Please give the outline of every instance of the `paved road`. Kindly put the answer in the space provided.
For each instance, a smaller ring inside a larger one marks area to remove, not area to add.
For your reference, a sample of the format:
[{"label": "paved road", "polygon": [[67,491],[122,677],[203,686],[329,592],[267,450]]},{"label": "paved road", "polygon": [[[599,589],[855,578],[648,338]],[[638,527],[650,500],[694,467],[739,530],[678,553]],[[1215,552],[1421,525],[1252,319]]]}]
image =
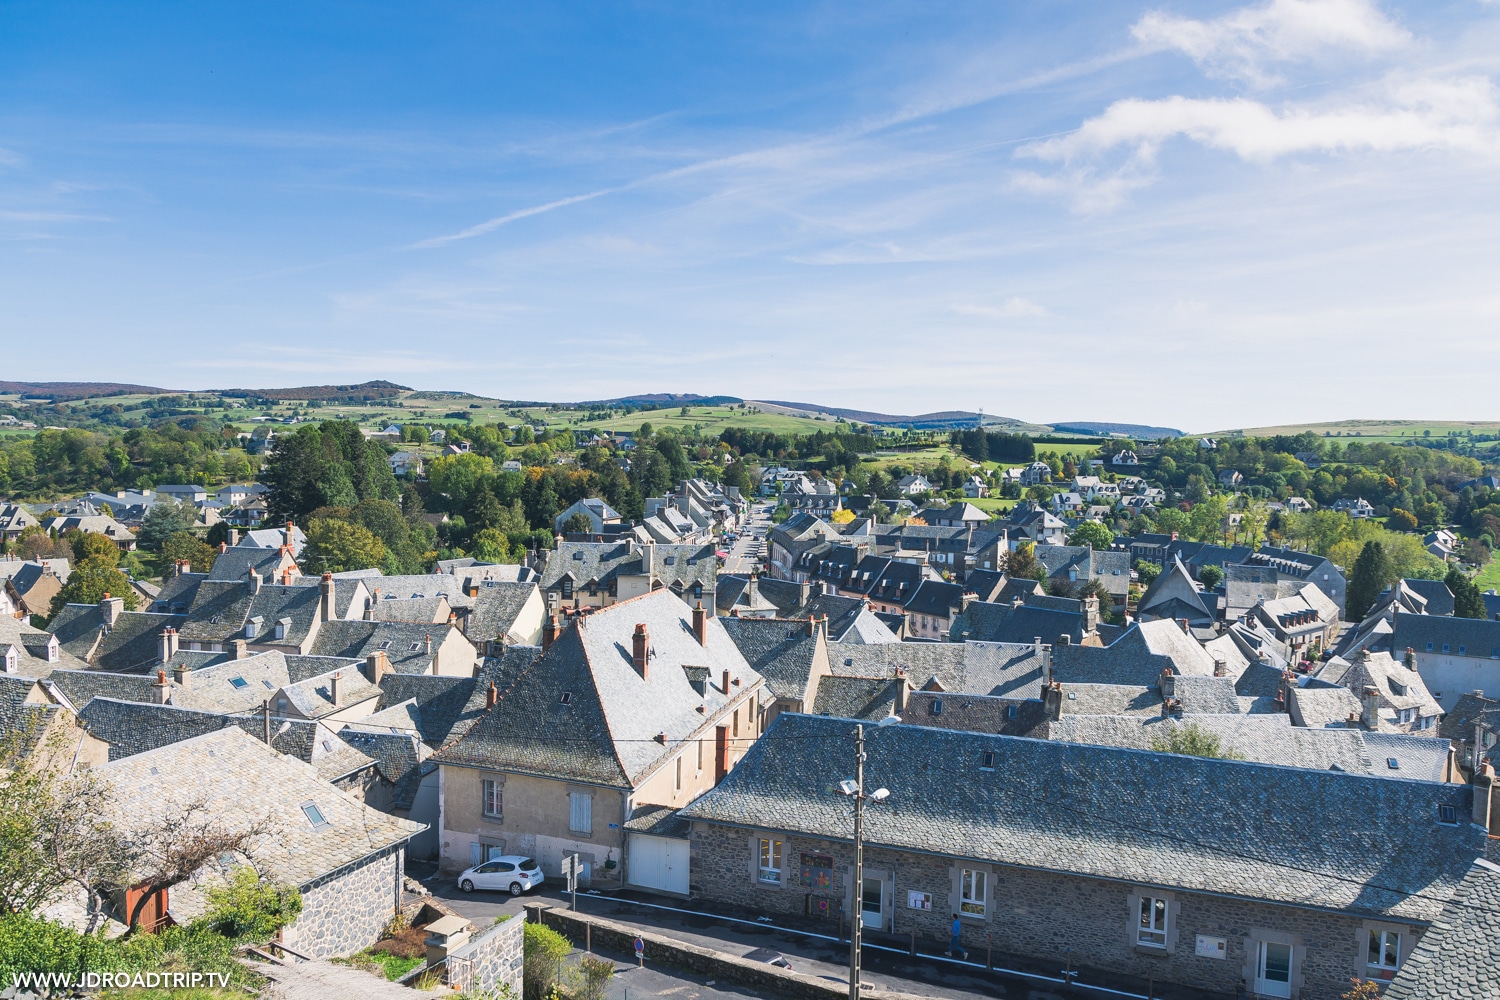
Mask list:
[{"label": "paved road", "polygon": [[[620,898],[579,893],[579,910],[650,930],[687,943],[739,955],[766,946],[785,954],[797,971],[847,983],[848,943],[821,939],[780,928],[719,921],[708,915],[654,908]],[[977,995],[1022,1000],[1105,1000],[1110,994],[1081,988],[1065,995],[1060,984],[983,969],[983,954],[970,954],[977,964],[965,964],[934,955],[910,956],[867,947],[863,979],[877,988],[949,1000],[970,1000]],[[467,896],[446,880],[425,883],[458,912],[484,926],[501,913],[520,914],[525,903],[539,897],[560,905],[567,905],[567,895],[544,888],[540,892],[513,899],[501,893],[479,892]],[[671,981],[669,986],[658,982],[648,988],[655,995],[712,1000],[716,990],[675,970],[658,973]],[[1203,993],[1158,987],[1153,995],[1164,1000],[1203,1000]],[[1126,980],[1107,984],[1129,993],[1145,993],[1145,984]],[[744,992],[727,984],[716,984],[717,991]],[[640,977],[642,995],[648,990],[644,977]],[[1044,969],[1044,974],[1055,975],[1062,970]],[[613,993],[610,1000],[629,1000]]]},{"label": "paved road", "polygon": [[741,531],[741,535],[730,550],[722,571],[727,575],[746,575],[754,568],[763,568],[768,551],[766,535],[771,525],[771,515],[775,504],[757,500],[752,502],[750,513]]}]

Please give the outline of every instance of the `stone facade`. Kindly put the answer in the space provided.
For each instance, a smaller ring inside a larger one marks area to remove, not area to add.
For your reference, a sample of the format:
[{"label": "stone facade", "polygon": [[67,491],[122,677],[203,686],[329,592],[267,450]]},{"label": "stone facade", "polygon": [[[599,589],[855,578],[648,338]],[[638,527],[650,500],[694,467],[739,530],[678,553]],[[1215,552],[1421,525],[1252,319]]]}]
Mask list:
[{"label": "stone facade", "polygon": [[446,984],[466,992],[500,993],[507,985],[513,992],[513,996],[519,998],[522,994],[523,950],[525,918],[513,917],[492,927],[449,955],[445,975]]},{"label": "stone facade", "polygon": [[377,941],[396,913],[404,874],[404,847],[395,847],[340,869],[302,887],[303,910],[297,921],[283,931],[283,941],[290,947],[313,958],[341,957],[355,953]]},{"label": "stone facade", "polygon": [[[1073,966],[1234,995],[1238,989],[1251,993],[1260,941],[1292,945],[1292,997],[1305,1000],[1342,994],[1353,975],[1366,976],[1366,950],[1370,930],[1399,932],[1402,962],[1426,929],[1420,924],[1369,920],[1359,916],[980,863],[866,847],[865,877],[882,881],[882,922],[871,938],[879,941],[881,933],[916,937],[945,949],[953,914],[965,909],[960,903],[960,869],[984,872],[985,898],[981,913],[964,913],[963,947],[982,957],[989,947],[998,966],[1010,955],[1029,961],[1060,963],[1069,947]],[[852,844],[698,823],[692,834],[692,895],[758,913],[826,918],[835,922],[852,908]],[[1167,901],[1164,947],[1142,947],[1135,938],[1143,895]],[[780,872],[773,879],[759,870],[759,840],[763,837],[782,840]],[[1200,956],[1200,943],[1216,957]],[[912,902],[926,903],[931,909],[913,908]],[[806,858],[820,863],[804,869]]]}]

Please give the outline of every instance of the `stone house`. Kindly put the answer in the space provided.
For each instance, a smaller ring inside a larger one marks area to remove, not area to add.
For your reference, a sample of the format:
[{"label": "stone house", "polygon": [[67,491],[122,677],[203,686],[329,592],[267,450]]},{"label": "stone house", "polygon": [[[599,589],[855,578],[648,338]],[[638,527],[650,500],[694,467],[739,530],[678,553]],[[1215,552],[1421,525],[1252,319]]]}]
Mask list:
[{"label": "stone house", "polygon": [[[1037,962],[1070,962],[1119,982],[1123,976],[1212,992],[1307,999],[1339,995],[1352,977],[1381,979],[1400,969],[1484,847],[1483,831],[1467,823],[1468,793],[1463,786],[902,725],[866,729],[866,788],[889,788],[890,797],[865,809],[865,881],[853,886],[850,807],[836,786],[853,768],[853,723],[846,719],[783,714],[723,784],[677,814],[691,824],[691,880],[695,897],[745,913],[863,919],[869,940],[946,942],[952,914],[959,914],[966,947]],[[1275,787],[1278,806],[1245,823],[1245,807]]]},{"label": "stone house", "polygon": [[201,870],[194,880],[164,892],[154,908],[184,924],[205,911],[207,889],[224,878],[236,864],[250,863],[265,877],[301,889],[304,907],[297,921],[282,931],[283,942],[317,959],[351,954],[377,941],[401,905],[406,844],[424,825],[384,814],[362,804],[318,776],[314,766],[271,749],[236,726],[227,728],[117,760],[96,769],[112,791],[104,806],[111,820],[125,829],[145,832],[172,816],[209,816],[228,829],[257,829],[244,857],[223,858]]},{"label": "stone house", "polygon": [[1432,695],[1445,710],[1453,707],[1461,696],[1474,693],[1491,698],[1500,697],[1500,621],[1405,613],[1398,609],[1393,615],[1390,648],[1397,651],[1412,650],[1417,670]]},{"label": "stone house", "polygon": [[630,539],[614,542],[564,542],[548,555],[539,583],[550,611],[604,608],[658,589],[668,589],[691,604],[702,600],[712,616],[718,564],[714,545],[663,545]]},{"label": "stone house", "polygon": [[577,618],[535,661],[524,660],[494,677],[485,713],[462,736],[430,759],[439,769],[440,802],[439,846],[442,871],[455,873],[496,853],[522,853],[536,858],[555,877],[563,858],[577,852],[592,883],[622,884],[685,892],[673,873],[674,846],[646,841],[647,861],[633,868],[626,824],[640,812],[681,807],[725,778],[761,732],[764,680],[751,668],[718,619],[663,589]]},{"label": "stone house", "polygon": [[133,551],[136,547],[136,538],[133,532],[110,516],[100,514],[57,516],[46,519],[41,526],[50,532],[55,532],[60,535],[70,530],[78,530],[86,534],[98,534],[111,540],[123,551]]}]

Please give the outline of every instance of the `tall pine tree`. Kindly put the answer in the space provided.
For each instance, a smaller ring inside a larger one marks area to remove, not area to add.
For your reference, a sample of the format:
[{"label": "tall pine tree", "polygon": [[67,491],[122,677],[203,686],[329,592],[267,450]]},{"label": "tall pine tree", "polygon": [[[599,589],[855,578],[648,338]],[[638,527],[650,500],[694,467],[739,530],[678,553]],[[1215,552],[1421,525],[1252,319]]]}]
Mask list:
[{"label": "tall pine tree", "polygon": [[1394,581],[1394,569],[1380,542],[1369,541],[1364,546],[1356,561],[1347,589],[1346,612],[1349,620],[1355,622],[1363,620],[1373,606],[1380,593]]},{"label": "tall pine tree", "polygon": [[1453,566],[1449,570],[1443,581],[1454,597],[1454,617],[1482,619],[1488,617],[1486,606],[1476,584],[1459,567]]}]

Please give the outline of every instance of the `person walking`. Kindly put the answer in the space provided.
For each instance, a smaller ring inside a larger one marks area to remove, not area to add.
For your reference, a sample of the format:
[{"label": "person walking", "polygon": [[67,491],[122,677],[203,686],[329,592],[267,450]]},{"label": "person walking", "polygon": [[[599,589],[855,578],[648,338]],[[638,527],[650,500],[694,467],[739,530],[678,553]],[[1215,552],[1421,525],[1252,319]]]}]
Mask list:
[{"label": "person walking", "polygon": [[967,952],[960,944],[962,929],[962,924],[959,916],[955,912],[951,929],[950,949],[944,954],[951,957],[956,953],[962,960],[967,961]]}]

